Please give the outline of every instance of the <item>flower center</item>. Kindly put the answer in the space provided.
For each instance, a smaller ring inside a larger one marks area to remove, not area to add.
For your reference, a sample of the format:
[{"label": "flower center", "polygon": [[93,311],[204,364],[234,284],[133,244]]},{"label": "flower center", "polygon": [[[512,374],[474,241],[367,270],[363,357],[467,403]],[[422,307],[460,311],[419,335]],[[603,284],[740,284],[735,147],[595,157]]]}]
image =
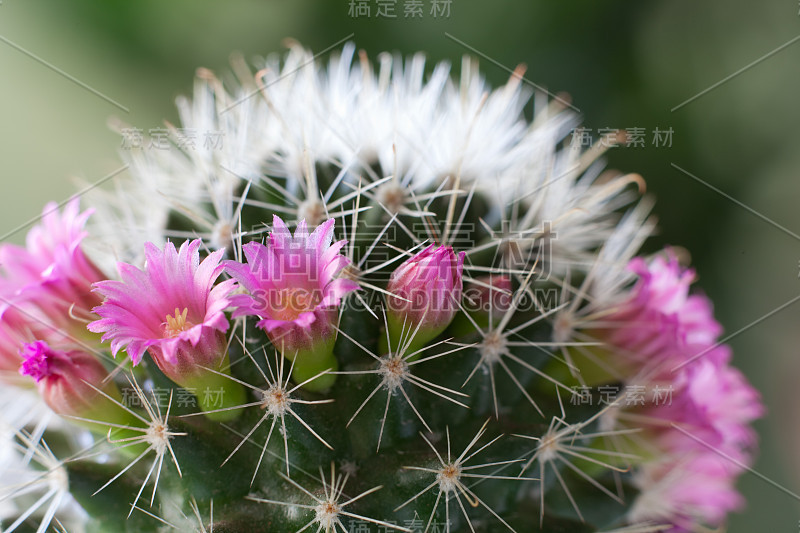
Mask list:
[{"label": "flower center", "polygon": [[164,327],[165,335],[169,337],[175,337],[194,326],[193,324],[187,320],[188,312],[188,308],[184,308],[181,312],[178,308],[175,308],[174,315],[167,315],[165,320]]},{"label": "flower center", "polygon": [[54,355],[49,346],[43,341],[38,341],[24,345],[23,350],[20,352],[24,359],[21,366],[20,371],[23,375],[28,375],[35,379],[37,383],[43,379],[51,375],[52,371],[51,365]]},{"label": "flower center", "polygon": [[272,314],[275,319],[286,321],[291,321],[296,320],[301,313],[311,311],[316,307],[317,299],[313,293],[303,288],[291,287],[287,287],[276,292],[276,296],[272,310]]}]

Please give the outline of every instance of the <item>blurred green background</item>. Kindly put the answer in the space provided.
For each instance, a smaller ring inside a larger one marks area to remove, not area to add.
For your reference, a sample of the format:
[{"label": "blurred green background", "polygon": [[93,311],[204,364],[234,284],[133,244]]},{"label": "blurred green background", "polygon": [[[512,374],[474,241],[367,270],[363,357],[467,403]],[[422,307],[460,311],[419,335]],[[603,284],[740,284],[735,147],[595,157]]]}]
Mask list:
[{"label": "blurred green background", "polygon": [[[224,73],[231,52],[241,51],[247,58],[282,50],[282,40],[291,36],[317,52],[354,32],[354,42],[373,56],[382,51],[427,52],[432,61],[446,59],[457,65],[467,49],[445,36],[445,31],[509,68],[526,63],[526,77],[553,92],[568,92],[595,136],[601,128],[644,128],[644,147],[617,148],[608,155],[609,166],[642,174],[656,197],[661,233],[647,245],[650,251],[670,242],[690,249],[704,289],[715,301],[719,318],[732,338],[736,361],[764,395],[769,415],[758,423],[762,452],[754,470],[795,492],[800,492],[800,401],[798,397],[800,304],[790,305],[742,330],[800,294],[800,237],[799,201],[800,137],[796,97],[800,92],[800,43],[790,41],[800,35],[799,0],[732,3],[724,0],[639,2],[452,0],[448,17],[432,17],[429,0],[424,1],[424,17],[412,21],[403,17],[404,0],[398,0],[397,19],[377,19],[374,1],[371,17],[349,17],[349,0],[232,0],[217,2],[143,0],[136,2],[80,0],[1,0],[0,11],[0,63],[4,77],[0,89],[0,146],[3,186],[0,196],[0,234],[5,234],[39,213],[45,200],[63,200],[75,191],[74,177],[93,183],[121,166],[116,155],[121,138],[106,127],[112,116],[145,130],[177,119],[173,97],[190,93],[195,69],[200,66]],[[749,508],[731,518],[731,532],[799,531],[800,507],[795,499],[753,474],[744,474],[740,484]],[[127,113],[16,49],[15,44],[127,107]],[[480,60],[485,76],[495,85],[505,82],[509,74],[486,60]],[[653,130],[673,130],[671,147],[654,145]],[[678,109],[673,108],[760,59],[755,64]],[[716,192],[671,166],[678,166],[725,193]],[[6,239],[19,243],[25,235],[21,230]]]}]

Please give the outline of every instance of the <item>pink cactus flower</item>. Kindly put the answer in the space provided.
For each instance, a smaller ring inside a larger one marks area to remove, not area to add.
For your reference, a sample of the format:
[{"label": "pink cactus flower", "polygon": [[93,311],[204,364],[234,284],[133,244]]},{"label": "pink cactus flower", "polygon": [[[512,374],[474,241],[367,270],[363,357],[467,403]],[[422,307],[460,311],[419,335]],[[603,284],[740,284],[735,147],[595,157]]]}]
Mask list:
[{"label": "pink cactus flower", "polygon": [[[709,358],[701,358],[674,374],[672,401],[655,406],[646,405],[639,414],[645,414],[650,420],[673,422],[692,435],[694,439],[666,424],[655,422],[654,429],[661,447],[672,453],[680,453],[695,450],[703,446],[695,439],[700,439],[726,454],[746,463],[757,440],[750,423],[764,415],[764,408],[758,393],[737,369]],[[714,349],[729,353],[729,348],[723,345]]]},{"label": "pink cactus flower", "polygon": [[[648,264],[641,258],[634,258],[628,267],[640,277],[627,300],[604,319],[606,323],[612,324],[609,329],[597,333],[608,344],[617,348],[620,355],[627,359],[626,363],[635,366],[634,371],[646,365],[655,373],[666,372],[711,348],[722,331],[720,324],[715,320],[710,300],[702,295],[689,294],[689,287],[695,276],[692,270],[682,268],[672,253],[668,251],[667,258],[657,257]],[[717,356],[719,351],[702,356],[710,358]]]},{"label": "pink cactus flower", "polygon": [[[339,252],[347,241],[333,242],[334,219],[326,221],[309,234],[305,220],[299,223],[293,235],[280,217],[274,216],[272,231],[267,245],[251,242],[243,246],[248,264],[226,261],[225,268],[249,293],[232,295],[231,302],[235,309],[233,317],[254,316],[260,318],[256,325],[265,331],[273,344],[286,357],[295,360],[295,379],[305,380],[324,370],[336,368],[336,361],[332,354],[338,320],[338,307],[343,297],[359,288],[356,282],[338,275],[351,261]],[[317,388],[324,388],[333,383],[332,376],[324,376],[328,379],[315,380]]]},{"label": "pink cactus flower", "polygon": [[55,202],[46,205],[40,222],[28,232],[25,247],[8,244],[0,244],[0,367],[4,381],[19,384],[30,380],[20,380],[17,372],[21,359],[19,354],[23,344],[43,339],[51,343],[63,343],[69,339],[78,343],[96,343],[97,339],[86,331],[85,323],[92,315],[91,308],[100,303],[100,298],[90,290],[92,283],[105,279],[104,275],[83,252],[81,245],[86,233],[83,228],[92,211],[80,212],[77,198],[68,202],[62,211]]},{"label": "pink cactus flower", "polygon": [[27,235],[25,248],[9,244],[0,245],[0,263],[4,272],[0,283],[0,291],[33,303],[38,307],[58,326],[66,324],[78,337],[86,334],[82,323],[74,320],[67,324],[68,318],[72,315],[84,320],[91,316],[91,309],[101,301],[91,290],[92,284],[107,278],[82,251],[81,244],[87,234],[83,228],[92,211],[79,212],[79,203],[76,197],[67,204],[60,213],[57,204],[51,202],[45,206],[40,224],[33,227]]},{"label": "pink cactus flower", "polygon": [[[212,253],[201,262],[199,251],[201,240],[182,243],[178,251],[171,242],[166,243],[163,251],[150,242],[145,245],[146,264],[144,270],[125,263],[118,263],[121,281],[110,280],[96,283],[94,289],[105,297],[105,301],[93,310],[102,318],[87,325],[90,331],[103,334],[103,341],[110,340],[112,352],[115,356],[124,346],[134,365],[140,362],[146,349],[164,374],[178,384],[190,390],[229,388],[227,402],[243,397],[243,391],[231,380],[211,371],[227,373],[228,362],[226,334],[230,324],[224,312],[230,303],[228,296],[236,283],[232,279],[214,285],[224,269],[220,263],[224,250]],[[198,399],[203,410],[208,410],[199,394]]]},{"label": "pink cactus flower", "polygon": [[114,356],[124,347],[135,365],[141,361],[144,351],[148,350],[160,367],[181,369],[188,372],[197,364],[214,365],[225,351],[225,333],[230,325],[223,311],[229,306],[228,295],[236,282],[229,280],[213,286],[222,271],[220,262],[223,251],[214,252],[200,262],[199,254],[200,240],[184,242],[178,251],[169,241],[163,251],[151,243],[145,245],[146,262],[144,271],[125,263],[118,264],[121,281],[111,280],[95,283],[95,290],[105,297],[105,301],[93,310],[102,318],[88,325],[91,331],[103,334],[103,341],[110,340]]},{"label": "pink cactus flower", "polygon": [[757,392],[740,373],[729,365],[731,354],[729,346],[716,344],[722,328],[714,318],[710,301],[705,296],[688,294],[695,273],[681,267],[670,252],[666,258],[659,257],[648,263],[639,258],[633,260],[629,267],[640,276],[627,301],[607,317],[610,328],[596,333],[609,344],[608,359],[612,365],[620,357],[635,377],[630,378],[631,384],[639,384],[636,380],[670,389],[671,402],[649,403],[629,409],[642,421],[644,431],[639,437],[648,439],[660,452],[660,459],[642,466],[635,478],[642,492],[632,507],[630,517],[633,522],[649,520],[672,523],[675,531],[694,531],[700,526],[716,527],[723,523],[727,513],[739,507],[742,501],[734,486],[737,477],[751,458],[756,439],[751,423],[763,414],[763,405]]},{"label": "pink cactus flower", "polygon": [[743,505],[743,498],[736,490],[734,484],[739,471],[730,461],[709,451],[681,457],[670,457],[647,465],[635,475],[634,482],[641,491],[632,505],[628,515],[630,523],[652,522],[660,524],[669,523],[673,525],[672,532],[698,531],[700,526],[717,527],[723,524],[728,513],[738,509]]}]

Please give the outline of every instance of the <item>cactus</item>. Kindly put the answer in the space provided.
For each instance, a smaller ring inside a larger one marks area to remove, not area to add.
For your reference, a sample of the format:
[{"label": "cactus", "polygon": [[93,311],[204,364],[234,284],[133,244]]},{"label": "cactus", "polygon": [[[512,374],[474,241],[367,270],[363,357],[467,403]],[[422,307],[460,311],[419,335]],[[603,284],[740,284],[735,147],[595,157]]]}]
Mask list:
[{"label": "cactus", "polygon": [[763,412],[758,395],[733,367],[708,298],[688,291],[694,276],[671,247],[650,257],[636,254],[655,226],[642,177],[602,170],[602,142],[587,150],[569,134],[578,124],[565,98],[536,93],[530,122],[524,108],[532,96],[518,69],[499,90],[488,89],[471,58],[463,60],[460,82],[451,81],[449,65],[437,65],[426,79],[424,58],[381,57],[376,67],[349,44],[324,67],[297,45],[285,56],[256,61],[257,73],[236,59],[237,79],[223,81],[200,69],[193,100],[179,99],[182,128],[169,127],[169,143],[141,138],[134,127],[121,128],[129,176],[107,191],[91,191],[85,200],[95,208],[81,212],[75,199],[62,208],[50,203],[23,247],[0,247],[0,355],[5,446],[0,504],[3,531],[326,531],[689,531],[720,526],[742,502],[733,484],[753,455],[756,440],[749,424]]}]

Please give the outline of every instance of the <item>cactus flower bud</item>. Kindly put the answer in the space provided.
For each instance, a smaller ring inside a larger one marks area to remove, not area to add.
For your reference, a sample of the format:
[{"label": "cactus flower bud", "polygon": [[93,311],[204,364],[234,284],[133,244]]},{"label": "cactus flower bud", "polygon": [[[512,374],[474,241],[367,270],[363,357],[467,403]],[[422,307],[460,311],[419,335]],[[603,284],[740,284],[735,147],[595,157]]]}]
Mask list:
[{"label": "cactus flower bud", "polygon": [[[178,251],[169,241],[163,251],[151,243],[145,245],[146,264],[144,271],[125,262],[118,265],[122,281],[103,281],[95,284],[95,289],[107,299],[93,311],[102,318],[87,325],[90,331],[103,333],[103,341],[110,340],[114,356],[124,346],[134,365],[140,362],[146,349],[163,373],[180,386],[197,393],[199,406],[214,420],[227,420],[238,416],[238,410],[219,410],[243,404],[246,395],[240,385],[225,375],[230,371],[225,332],[230,328],[224,312],[230,302],[228,295],[236,283],[231,279],[213,286],[223,269],[220,262],[224,250],[212,253],[201,262],[199,256],[200,240],[183,243]],[[206,390],[222,391],[221,397],[199,393]],[[204,405],[214,396],[213,405]]]},{"label": "cactus flower bud", "polygon": [[424,250],[405,261],[392,274],[386,289],[394,296],[389,296],[387,318],[390,338],[394,344],[403,334],[407,337],[409,331],[417,331],[410,349],[419,348],[443,332],[453,319],[459,309],[463,286],[462,275],[465,252],[456,254],[451,247],[430,245]]},{"label": "cactus flower bud", "polygon": [[[80,350],[63,351],[55,349],[43,341],[36,341],[24,345],[20,352],[22,363],[18,372],[34,379],[40,394],[46,404],[58,414],[118,425],[135,425],[134,418],[121,407],[97,391],[101,391],[116,401],[121,401],[121,395],[105,368],[94,356]],[[97,424],[87,424],[89,428],[95,430],[101,429]]]},{"label": "cactus flower bud", "polygon": [[[230,300],[235,308],[233,317],[253,315],[261,319],[256,325],[265,331],[273,345],[286,357],[294,361],[293,378],[298,382],[303,382],[328,369],[336,370],[339,364],[333,354],[338,318],[338,306],[343,296],[359,287],[353,280],[336,277],[351,261],[339,252],[346,241],[332,243],[334,220],[330,219],[319,226],[309,235],[305,221],[299,223],[293,236],[280,217],[275,216],[268,246],[255,242],[247,243],[243,248],[249,264],[227,261],[226,269],[250,293],[233,295]],[[333,384],[336,375],[327,374],[307,384],[306,388],[313,390],[324,390]]]}]

